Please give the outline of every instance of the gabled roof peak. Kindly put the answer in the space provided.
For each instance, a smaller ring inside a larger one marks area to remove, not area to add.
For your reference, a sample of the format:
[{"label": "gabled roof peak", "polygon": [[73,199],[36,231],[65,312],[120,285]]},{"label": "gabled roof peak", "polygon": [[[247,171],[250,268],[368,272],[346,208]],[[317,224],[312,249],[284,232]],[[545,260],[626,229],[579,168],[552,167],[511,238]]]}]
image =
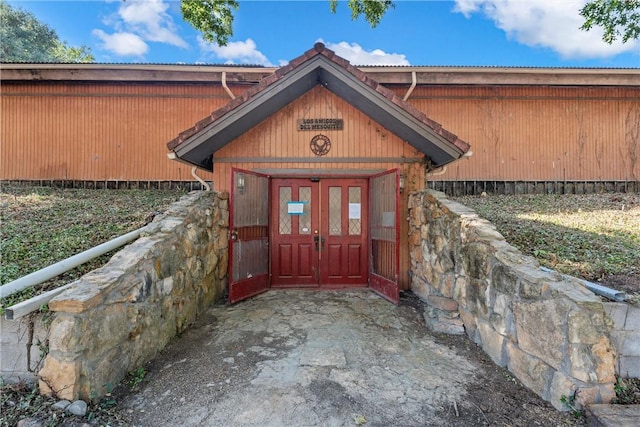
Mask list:
[{"label": "gabled roof peak", "polygon": [[213,153],[316,86],[321,85],[336,95],[342,98],[424,154],[434,166],[441,166],[459,158],[469,150],[470,146],[410,104],[354,66],[321,43],[316,43],[313,47],[263,79],[244,93],[182,133],[166,145],[179,159],[208,170],[212,169]]}]

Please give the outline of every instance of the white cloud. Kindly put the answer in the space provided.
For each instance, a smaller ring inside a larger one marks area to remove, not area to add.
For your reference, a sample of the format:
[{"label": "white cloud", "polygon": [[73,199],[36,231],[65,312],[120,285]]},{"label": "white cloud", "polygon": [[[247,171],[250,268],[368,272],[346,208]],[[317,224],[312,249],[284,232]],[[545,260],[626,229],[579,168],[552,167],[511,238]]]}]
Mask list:
[{"label": "white cloud", "polygon": [[244,41],[229,42],[226,46],[219,46],[215,44],[208,43],[201,38],[199,38],[200,49],[205,52],[212,53],[217,57],[225,61],[225,64],[237,64],[235,63],[269,66],[274,66],[261,51],[259,51],[255,42],[251,38]]},{"label": "white cloud", "polygon": [[[404,54],[391,53],[387,53],[379,49],[368,51],[364,50],[359,44],[342,41],[338,43],[325,43],[326,47],[332,50],[338,55],[348,60],[352,65],[381,65],[404,66],[411,65]],[[321,38],[319,41],[322,42]]]},{"label": "white cloud", "polygon": [[108,34],[99,29],[93,29],[92,34],[102,40],[102,48],[115,54],[121,56],[141,56],[147,53],[148,49],[148,46],[142,38],[135,34],[126,32],[121,32],[112,34]]},{"label": "white cloud", "polygon": [[189,47],[187,43],[177,34],[177,29],[172,18],[167,12],[169,5],[163,0],[128,0],[119,2],[118,13],[106,18],[103,22],[106,25],[114,28],[115,32],[111,35],[100,29],[94,29],[92,33],[103,41],[103,48],[120,56],[141,56],[147,53],[149,49],[147,42],[154,42],[163,43],[183,48]]},{"label": "white cloud", "polygon": [[587,0],[564,0],[560,1],[542,0],[456,0],[456,5],[454,10],[463,14],[468,18],[475,13],[481,13],[493,20],[497,27],[501,29],[520,43],[530,46],[550,48],[566,58],[587,58],[610,57],[626,51],[639,50],[640,42],[634,41],[623,44],[618,41],[611,45],[602,41],[602,31],[597,27],[588,32],[579,29],[583,22],[578,10],[585,4]]},{"label": "white cloud", "polygon": [[166,12],[169,7],[163,0],[145,0],[143,1],[131,0],[122,3],[118,12],[124,24],[132,32],[139,34],[143,39],[148,41],[165,43],[180,47],[188,47],[187,43],[179,36],[176,33],[176,28],[170,15]]}]

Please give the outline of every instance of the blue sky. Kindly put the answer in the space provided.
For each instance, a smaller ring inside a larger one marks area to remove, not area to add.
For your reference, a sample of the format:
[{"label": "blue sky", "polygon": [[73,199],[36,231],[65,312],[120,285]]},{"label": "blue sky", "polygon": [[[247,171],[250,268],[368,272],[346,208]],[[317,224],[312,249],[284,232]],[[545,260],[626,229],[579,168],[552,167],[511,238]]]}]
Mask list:
[{"label": "blue sky", "polygon": [[181,19],[179,1],[158,0],[20,1],[13,0],[7,2],[32,12],[37,18],[53,27],[62,39],[72,45],[90,46],[97,62],[134,63],[221,63],[280,65],[299,55],[320,40],[355,65],[429,65],[578,67],[640,67],[640,41],[609,46],[601,41],[599,31],[583,32],[577,28],[582,24],[577,11],[587,0],[477,0],[421,1],[396,0],[396,7],[387,13],[378,27],[373,29],[361,18],[353,22],[346,2],[340,1],[336,14],[330,14],[328,1],[240,1],[234,25],[234,34],[228,46],[222,47],[205,43],[196,31]]}]

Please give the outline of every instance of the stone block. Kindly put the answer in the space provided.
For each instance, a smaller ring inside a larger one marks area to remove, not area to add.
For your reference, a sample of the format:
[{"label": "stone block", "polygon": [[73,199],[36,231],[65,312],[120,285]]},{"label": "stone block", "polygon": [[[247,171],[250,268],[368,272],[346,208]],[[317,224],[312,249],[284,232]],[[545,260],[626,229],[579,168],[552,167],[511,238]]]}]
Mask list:
[{"label": "stone block", "polygon": [[67,354],[77,354],[81,353],[87,349],[88,341],[84,339],[87,329],[84,325],[86,321],[80,317],[64,315],[58,315],[53,321],[50,328],[49,341],[50,350],[56,352]]},{"label": "stone block", "polygon": [[563,301],[547,300],[526,303],[514,302],[513,309],[519,346],[522,350],[543,360],[556,369],[561,369],[567,343],[563,329],[565,328],[568,308]]},{"label": "stone block", "polygon": [[496,294],[493,305],[491,308],[493,312],[490,316],[490,320],[493,327],[496,331],[505,336],[510,335],[515,341],[515,328],[511,306],[512,302],[511,297],[505,294]]},{"label": "stone block", "polygon": [[503,367],[507,365],[507,360],[505,348],[505,337],[494,330],[488,322],[478,320],[477,325],[478,330],[482,343],[482,348],[491,358],[496,365]]},{"label": "stone block", "polygon": [[506,341],[506,348],[508,360],[507,365],[508,369],[527,387],[540,396],[546,397],[548,388],[552,380],[554,369],[542,360],[525,352],[520,349],[513,343]]},{"label": "stone block", "polygon": [[596,311],[578,310],[574,310],[569,313],[567,320],[568,324],[568,339],[570,343],[594,344],[604,335],[606,330],[604,322],[604,316],[602,312]]},{"label": "stone block", "polygon": [[464,262],[464,268],[468,277],[475,279],[486,279],[489,271],[489,266],[488,257],[489,259],[490,246],[482,243],[471,243],[462,248],[462,254]]},{"label": "stone block", "polygon": [[589,405],[586,410],[587,424],[590,427],[635,427],[639,424],[640,416],[640,405],[618,405],[597,404],[593,405]]},{"label": "stone block", "polygon": [[454,299],[433,295],[429,295],[426,300],[427,304],[432,307],[440,310],[447,311],[458,311],[458,304]]},{"label": "stone block", "polygon": [[618,358],[618,369],[617,371],[620,376],[624,378],[640,378],[640,356],[637,355],[635,356],[620,355]]},{"label": "stone block", "polygon": [[598,378],[596,371],[596,363],[593,359],[589,349],[586,345],[572,344],[569,349],[570,373],[574,378],[587,383],[593,383],[597,382]]},{"label": "stone block", "polygon": [[628,310],[629,304],[620,302],[608,302],[604,304],[605,312],[613,321],[615,329],[620,330],[624,329]]},{"label": "stone block", "polygon": [[448,273],[443,276],[439,286],[439,290],[443,297],[449,298],[453,298],[454,285],[456,278],[454,273]]},{"label": "stone block", "polygon": [[615,352],[609,340],[606,336],[602,336],[596,343],[591,346],[591,351],[595,357],[597,378],[599,383],[613,383],[616,381],[615,374],[615,367],[616,357]]},{"label": "stone block", "polygon": [[489,310],[487,304],[487,300],[488,288],[486,282],[476,279],[470,279],[466,284],[465,292],[467,309],[472,313],[478,316],[486,319],[489,315]]},{"label": "stone block", "polygon": [[431,294],[430,285],[421,278],[417,276],[413,276],[411,279],[411,289],[413,293],[417,295],[420,299],[424,300]]},{"label": "stone block", "polygon": [[555,371],[553,375],[552,381],[546,396],[546,399],[557,409],[561,411],[568,411],[569,409],[562,401],[563,397],[572,397],[578,388],[578,383],[573,379],[567,376],[563,373],[559,371]]},{"label": "stone block", "polygon": [[631,305],[628,307],[628,311],[625,323],[624,329],[630,331],[635,331],[640,335],[640,308]]},{"label": "stone block", "polygon": [[498,264],[491,270],[491,284],[496,292],[503,293],[510,295],[515,295],[517,290],[518,278],[511,268],[504,265]]},{"label": "stone block", "polygon": [[49,309],[56,312],[75,313],[82,313],[101,304],[103,300],[103,295],[100,289],[93,288],[86,286],[81,286],[80,284],[77,286],[72,286],[66,291],[52,299],[49,303]]},{"label": "stone block", "polygon": [[72,401],[77,399],[79,395],[80,375],[80,360],[59,360],[50,353],[45,360],[43,367],[38,374],[40,378],[39,383],[39,387],[42,394],[49,396],[53,395],[59,399],[64,399]]},{"label": "stone block", "polygon": [[479,344],[481,340],[477,334],[477,325],[475,316],[468,311],[462,307],[460,307],[459,310],[460,319],[462,320],[467,334],[472,341]]}]

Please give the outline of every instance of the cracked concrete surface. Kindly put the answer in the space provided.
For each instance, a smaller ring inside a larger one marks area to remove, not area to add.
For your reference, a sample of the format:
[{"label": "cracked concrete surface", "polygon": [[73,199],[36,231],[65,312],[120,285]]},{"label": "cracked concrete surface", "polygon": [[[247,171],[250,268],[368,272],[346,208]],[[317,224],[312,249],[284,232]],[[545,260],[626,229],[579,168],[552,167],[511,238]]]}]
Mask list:
[{"label": "cracked concrete surface", "polygon": [[123,405],[136,425],[147,426],[170,425],[199,426],[353,426],[366,420],[366,426],[384,426],[451,425],[450,420],[441,417],[443,409],[464,398],[467,385],[473,382],[478,368],[446,346],[436,343],[426,330],[420,313],[410,306],[395,306],[368,290],[330,291],[285,290],[269,292],[233,306],[213,305],[199,323],[174,342],[148,368],[148,382],[139,393],[129,396]]}]

